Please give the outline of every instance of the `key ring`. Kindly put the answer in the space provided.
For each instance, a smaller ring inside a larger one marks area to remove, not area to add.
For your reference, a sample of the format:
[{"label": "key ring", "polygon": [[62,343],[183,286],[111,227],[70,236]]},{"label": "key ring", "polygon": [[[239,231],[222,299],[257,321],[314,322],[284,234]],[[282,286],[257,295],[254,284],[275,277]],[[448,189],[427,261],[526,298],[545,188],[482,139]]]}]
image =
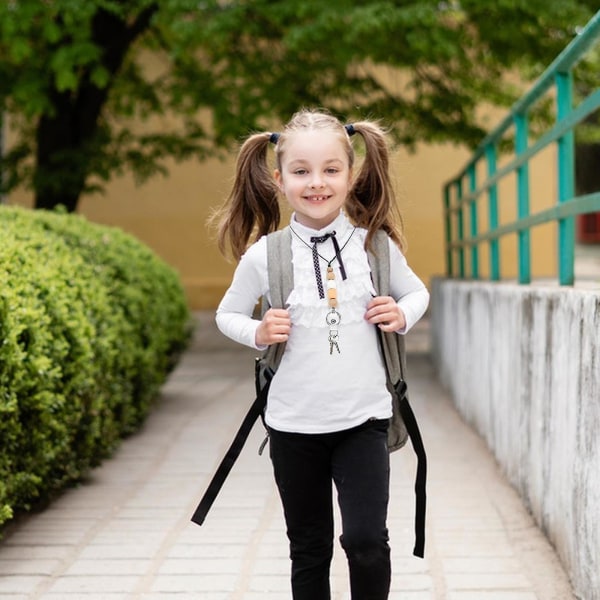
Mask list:
[{"label": "key ring", "polygon": [[335,308],[331,308],[329,312],[327,313],[326,318],[326,322],[330,327],[335,325],[339,325],[341,321],[341,316]]}]

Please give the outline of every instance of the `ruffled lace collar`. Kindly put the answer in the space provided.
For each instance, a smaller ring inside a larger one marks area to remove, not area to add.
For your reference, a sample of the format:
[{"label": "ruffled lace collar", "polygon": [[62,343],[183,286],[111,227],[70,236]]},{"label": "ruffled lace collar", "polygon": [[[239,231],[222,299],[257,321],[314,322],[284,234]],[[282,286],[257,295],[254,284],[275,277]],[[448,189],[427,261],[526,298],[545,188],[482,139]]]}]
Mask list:
[{"label": "ruffled lace collar", "polygon": [[335,231],[339,246],[343,247],[342,255],[347,277],[346,281],[342,279],[335,257],[335,251],[330,239],[319,245],[318,250],[321,256],[319,263],[323,276],[328,262],[331,260],[336,274],[336,285],[338,292],[339,312],[342,316],[342,323],[358,322],[363,319],[367,303],[374,294],[374,290],[371,279],[371,273],[364,247],[366,230],[354,227],[342,211],[339,216],[328,226],[320,230],[311,229],[298,223],[292,214],[290,225],[294,232],[292,236],[292,257],[294,277],[294,288],[288,299],[288,307],[294,324],[306,327],[327,327],[324,317],[328,310],[327,299],[320,298],[316,283],[312,255],[312,244],[309,238]]}]

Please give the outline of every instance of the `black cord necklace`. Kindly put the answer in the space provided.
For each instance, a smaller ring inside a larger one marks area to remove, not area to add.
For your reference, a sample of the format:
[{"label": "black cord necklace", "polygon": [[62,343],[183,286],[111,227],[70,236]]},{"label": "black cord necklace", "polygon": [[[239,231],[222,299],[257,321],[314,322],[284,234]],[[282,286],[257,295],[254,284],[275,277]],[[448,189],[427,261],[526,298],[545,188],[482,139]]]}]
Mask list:
[{"label": "black cord necklace", "polygon": [[[349,236],[342,246],[336,249],[336,255],[330,260],[328,260],[317,251],[316,252],[317,256],[319,257],[330,267],[335,259],[337,258],[339,263],[340,263],[341,253],[345,247],[346,247],[356,230],[355,226]],[[311,241],[315,241],[315,244],[325,240],[331,237],[334,244],[334,249],[337,245],[337,239],[335,238],[336,232],[333,231],[318,238],[311,237]],[[290,225],[290,229],[295,236],[308,248],[312,251],[314,247],[307,243]],[[345,270],[342,263],[340,265],[340,269],[343,273],[343,279],[346,279]]]},{"label": "black cord necklace", "polygon": [[[320,298],[324,298],[325,294],[319,264],[319,257],[327,263],[327,292],[328,304],[330,308],[326,316],[326,322],[329,327],[329,335],[328,340],[330,344],[330,356],[335,348],[340,353],[338,342],[339,334],[338,327],[342,317],[336,309],[338,305],[337,296],[337,289],[335,279],[335,274],[332,265],[333,261],[337,259],[341,275],[343,280],[347,278],[341,255],[343,249],[347,246],[357,227],[354,228],[340,249],[337,239],[335,231],[329,232],[322,236],[311,237],[312,247],[290,226],[292,233],[306,246],[311,250],[313,257],[313,262],[317,286]],[[317,244],[325,242],[330,237],[334,246],[335,254],[329,261],[319,253],[317,249]]]}]

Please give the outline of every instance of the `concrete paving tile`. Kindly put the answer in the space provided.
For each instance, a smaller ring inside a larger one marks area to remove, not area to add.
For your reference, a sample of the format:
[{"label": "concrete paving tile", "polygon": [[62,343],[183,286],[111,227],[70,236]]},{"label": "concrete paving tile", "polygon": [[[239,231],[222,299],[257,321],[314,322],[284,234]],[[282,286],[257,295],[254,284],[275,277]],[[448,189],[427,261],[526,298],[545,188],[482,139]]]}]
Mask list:
[{"label": "concrete paving tile", "polygon": [[180,514],[188,506],[189,500],[176,495],[176,494],[160,496],[160,499],[156,498],[150,498],[146,497],[146,493],[137,497],[128,500],[126,505],[128,508],[145,510],[146,509],[152,509],[159,505],[172,511]]},{"label": "concrete paving tile", "polygon": [[423,559],[412,556],[397,556],[395,552],[392,555],[392,562],[393,572],[406,575],[411,574],[420,574],[428,572],[433,568],[427,557]]},{"label": "concrete paving tile", "polygon": [[74,560],[61,576],[67,577],[72,576],[121,576],[142,575],[146,573],[152,563],[151,559],[131,559],[127,558],[117,559],[109,558],[97,559],[80,559]]},{"label": "concrete paving tile", "polygon": [[73,511],[73,514],[92,514],[100,515],[109,514],[115,506],[119,504],[123,496],[124,491],[122,485],[115,484],[111,485],[103,484],[103,493],[98,496],[96,487],[100,482],[94,483],[90,482],[78,488],[69,490],[68,494],[58,499],[59,507],[54,507],[66,511]]},{"label": "concrete paving tile", "polygon": [[242,558],[230,558],[218,557],[216,558],[186,559],[179,558],[177,559],[167,559],[163,561],[158,570],[158,575],[223,575],[228,574],[235,577],[241,570],[243,562]]},{"label": "concrete paving tile", "polygon": [[431,576],[428,574],[412,574],[406,575],[394,573],[392,577],[392,584],[391,588],[395,591],[428,591],[433,590],[433,582]]},{"label": "concrete paving tile", "polygon": [[0,561],[27,560],[50,559],[62,559],[73,552],[73,547],[64,545],[63,546],[57,545],[45,546],[41,545],[37,546],[23,545],[19,545],[15,544],[10,546],[0,543]]},{"label": "concrete paving tile", "polygon": [[115,511],[115,517],[119,519],[155,519],[162,520],[171,518],[173,515],[173,511],[169,508],[163,508],[159,506],[155,506],[151,508],[141,508],[134,506],[127,506],[127,505]]},{"label": "concrete paving tile", "polygon": [[436,519],[436,535],[448,534],[452,534],[458,531],[485,532],[502,532],[505,526],[497,514],[486,518],[478,517],[470,517],[466,516],[444,519]]},{"label": "concrete paving tile", "polygon": [[422,591],[400,590],[390,590],[389,600],[443,600],[436,597],[432,591]]},{"label": "concrete paving tile", "polygon": [[276,574],[288,574],[290,571],[290,565],[291,563],[289,559],[286,555],[281,555],[278,557],[262,558],[258,558],[253,561],[253,574],[259,575]]},{"label": "concrete paving tile", "polygon": [[264,536],[256,553],[258,559],[266,558],[268,559],[272,558],[289,557],[289,548],[287,539],[283,539],[273,542],[272,539],[266,540]]},{"label": "concrete paving tile", "polygon": [[102,509],[98,508],[91,510],[85,507],[79,507],[75,508],[65,504],[59,504],[63,498],[60,497],[47,509],[43,513],[37,514],[34,517],[37,523],[38,517],[45,516],[47,520],[59,524],[83,524],[84,527],[94,527],[105,518],[109,518],[118,509],[118,505],[105,506]]},{"label": "concrete paving tile", "polygon": [[139,495],[147,494],[151,496],[150,500],[154,500],[154,506],[160,506],[159,500],[162,495],[168,496],[173,495],[180,498],[183,496],[187,503],[190,494],[193,494],[197,488],[197,484],[194,480],[190,480],[188,472],[175,475],[171,463],[166,463],[162,469],[156,469],[154,473],[157,479],[146,483],[140,490]]},{"label": "concrete paving tile", "polygon": [[216,558],[214,559],[224,558],[228,559],[241,557],[245,552],[245,548],[238,544],[198,545],[175,543],[166,554],[166,559],[192,559],[199,560],[205,558]]},{"label": "concrete paving tile", "polygon": [[175,516],[171,515],[164,518],[147,519],[139,518],[124,518],[118,517],[113,519],[105,526],[101,530],[103,534],[108,534],[116,532],[129,535],[139,533],[145,534],[147,532],[152,532],[158,535],[172,529],[177,523],[179,519]]},{"label": "concrete paving tile", "polygon": [[[202,530],[204,531],[196,536],[184,537],[185,543],[203,545],[214,546],[220,544],[239,544],[243,546],[247,545],[251,536],[252,530],[245,530],[240,532],[232,531],[222,531],[224,532]],[[182,538],[178,538],[178,542],[181,543]]]},{"label": "concrete paving tile", "polygon": [[87,592],[82,596],[81,591],[69,592],[63,591],[56,593],[45,593],[39,597],[42,600],[131,600],[131,594],[127,593],[115,593],[93,592]]},{"label": "concrete paving tile", "polygon": [[[389,540],[392,552],[392,556],[396,558],[413,559],[414,535],[412,531],[403,536],[395,536]],[[414,560],[418,562],[423,560],[414,556]]]},{"label": "concrete paving tile", "polygon": [[154,593],[158,592],[172,594],[189,593],[202,593],[204,598],[204,593],[209,592],[233,592],[235,589],[235,579],[228,575],[192,575],[186,576],[176,575],[158,575],[154,579],[148,591]]},{"label": "concrete paving tile", "polygon": [[512,546],[506,541],[493,545],[490,541],[484,540],[465,541],[464,539],[451,540],[453,539],[439,540],[436,539],[437,550],[443,557],[467,557],[476,556],[506,558],[514,556]]},{"label": "concrete paving tile", "polygon": [[504,531],[497,534],[492,534],[485,532],[470,532],[458,531],[453,534],[436,534],[435,539],[436,546],[441,556],[483,556],[508,557],[513,556],[513,549],[511,544]]},{"label": "concrete paving tile", "polygon": [[277,516],[276,522],[276,526],[272,529],[267,530],[264,534],[261,541],[262,546],[276,548],[280,551],[284,549],[287,554],[289,542],[285,532],[285,522]]},{"label": "concrete paving tile", "polygon": [[128,544],[91,544],[82,549],[78,558],[85,559],[99,560],[110,559],[146,559],[153,558],[157,552],[157,546],[151,545],[141,543],[136,545]]},{"label": "concrete paving tile", "polygon": [[57,579],[49,588],[48,592],[59,594],[79,594],[83,600],[88,593],[109,593],[130,594],[134,589],[138,581],[138,577],[132,576],[122,576],[113,574],[108,576],[100,575],[72,576],[64,576]]},{"label": "concrete paving tile", "polygon": [[268,593],[277,592],[282,595],[290,593],[290,579],[288,574],[273,574],[269,575],[254,575],[248,584],[248,592],[257,592]]},{"label": "concrete paving tile", "polygon": [[[220,521],[218,527],[219,527],[219,531],[226,535],[231,531],[253,531],[258,526],[259,520],[261,515],[257,511],[254,515],[230,517]],[[213,530],[207,526],[203,531],[213,533]]]},{"label": "concrete paving tile", "polygon": [[[57,532],[65,532],[82,534],[93,528],[96,524],[95,520],[88,518],[65,518],[64,513],[62,518],[57,518],[56,515],[48,514],[44,512],[36,516],[36,531],[45,534],[51,534]],[[18,531],[15,535],[8,538],[9,540],[13,537],[20,537]]]},{"label": "concrete paving tile", "polygon": [[[496,519],[498,515],[496,511],[486,498],[482,498],[479,504],[473,505],[466,504],[462,506],[458,501],[453,505],[445,504],[439,508],[431,503],[429,514],[433,518],[438,522],[446,524],[451,523],[455,520],[461,520],[467,515],[481,519]],[[448,490],[440,491],[440,495],[448,494]]]},{"label": "concrete paving tile", "polygon": [[451,591],[448,595],[448,600],[542,600],[534,592],[506,591]]},{"label": "concrete paving tile", "polygon": [[[166,592],[165,593],[159,592],[144,593],[139,594],[140,600],[199,600],[198,594],[194,593],[176,592],[178,593]],[[201,600],[231,600],[232,597],[230,592],[218,592],[204,591],[202,594]],[[249,600],[250,597],[245,595],[243,600]]]},{"label": "concrete paving tile", "polygon": [[39,575],[3,575],[0,579],[0,595],[15,594],[30,594],[34,591],[38,584],[44,580],[44,577]]},{"label": "concrete paving tile", "polygon": [[85,532],[73,531],[41,531],[21,530],[2,542],[3,545],[9,546],[30,546],[34,547],[39,545],[44,546],[54,546],[75,545],[85,538]]},{"label": "concrete paving tile", "polygon": [[449,589],[454,590],[468,590],[475,589],[484,590],[520,590],[529,591],[531,587],[531,583],[525,575],[521,573],[493,573],[489,574],[481,573],[470,573],[468,574],[446,574],[446,581]]},{"label": "concrete paving tile", "polygon": [[459,573],[472,574],[514,573],[518,572],[520,567],[518,561],[513,557],[501,558],[495,557],[491,558],[479,557],[467,557],[465,558],[442,558],[441,561],[444,572],[448,574],[455,574]]},{"label": "concrete paving tile", "polygon": [[9,575],[24,575],[33,576],[38,575],[45,576],[50,575],[55,572],[58,567],[62,562],[58,559],[45,558],[41,559],[27,558],[8,560],[0,558],[0,578]]},{"label": "concrete paving tile", "polygon": [[[277,591],[277,592],[266,593],[264,592],[248,592],[244,594],[244,600],[281,600],[281,593]],[[350,600],[337,595],[336,595],[332,595],[332,600]]]},{"label": "concrete paving tile", "polygon": [[89,541],[89,545],[125,545],[129,546],[140,545],[144,545],[158,548],[168,534],[168,530],[156,532],[132,531],[120,531],[115,529],[113,530],[101,530]]}]

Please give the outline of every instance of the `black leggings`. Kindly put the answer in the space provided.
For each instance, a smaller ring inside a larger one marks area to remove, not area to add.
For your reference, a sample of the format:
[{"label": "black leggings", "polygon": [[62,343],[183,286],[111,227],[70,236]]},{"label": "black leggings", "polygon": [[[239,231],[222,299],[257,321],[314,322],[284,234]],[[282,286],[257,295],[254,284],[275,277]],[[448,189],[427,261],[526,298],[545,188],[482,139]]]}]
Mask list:
[{"label": "black leggings", "polygon": [[388,598],[391,577],[390,552],[386,523],[389,494],[389,455],[387,447],[388,420],[371,420],[362,425],[345,431],[323,434],[299,434],[270,430],[270,449],[276,481],[282,501],[290,544],[292,593],[294,600],[330,600],[330,565],[333,553],[334,524],[332,498],[332,480],[336,485],[342,522],[342,533],[340,541],[348,560],[352,600],[384,600]]}]

